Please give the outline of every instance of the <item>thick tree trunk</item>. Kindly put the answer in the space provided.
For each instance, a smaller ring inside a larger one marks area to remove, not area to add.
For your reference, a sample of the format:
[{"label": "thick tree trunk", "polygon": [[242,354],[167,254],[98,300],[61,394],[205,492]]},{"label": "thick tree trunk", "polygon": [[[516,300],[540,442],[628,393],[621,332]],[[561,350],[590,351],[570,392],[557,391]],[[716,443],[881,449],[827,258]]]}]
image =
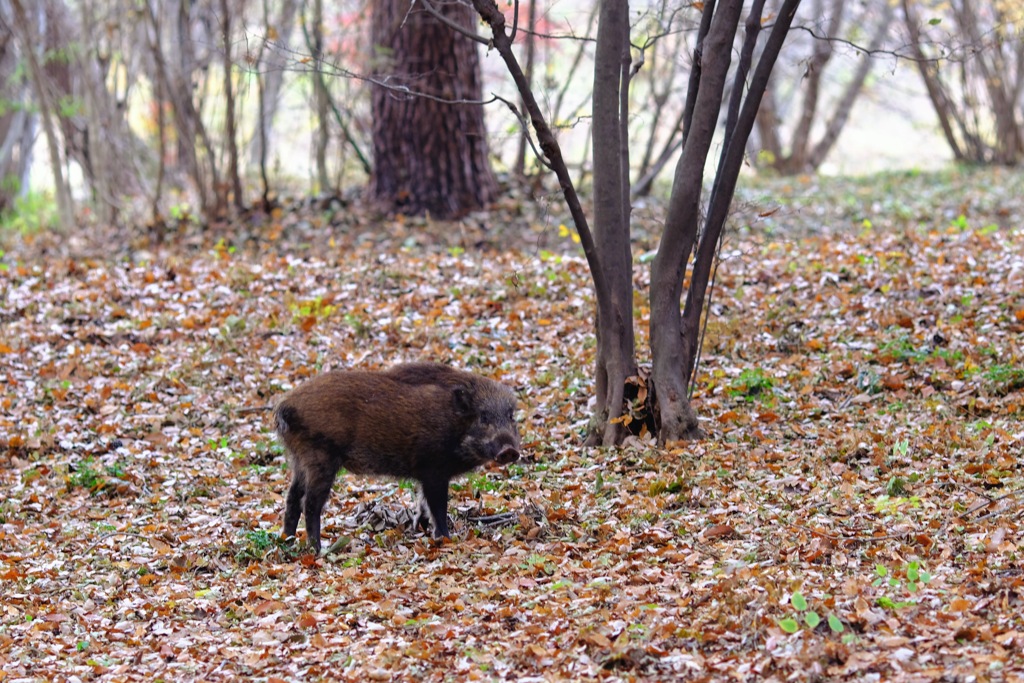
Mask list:
[{"label": "thick tree trunk", "polygon": [[[372,36],[377,50],[389,57],[387,65],[377,70],[379,84],[372,94],[374,162],[369,194],[390,209],[412,214],[428,212],[435,217],[451,218],[488,205],[497,195],[497,183],[489,164],[487,135],[482,111],[479,58],[476,44],[429,15],[420,5],[404,0],[379,0],[373,4]],[[438,3],[438,10],[450,20],[472,32],[476,19],[469,6],[458,3]]]}]

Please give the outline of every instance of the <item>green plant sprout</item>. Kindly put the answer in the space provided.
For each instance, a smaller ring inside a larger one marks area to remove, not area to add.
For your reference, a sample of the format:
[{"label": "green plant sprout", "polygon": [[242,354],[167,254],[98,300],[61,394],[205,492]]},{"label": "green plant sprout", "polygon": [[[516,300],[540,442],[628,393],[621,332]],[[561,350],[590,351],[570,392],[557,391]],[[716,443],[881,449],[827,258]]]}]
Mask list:
[{"label": "green plant sprout", "polygon": [[[778,624],[783,631],[790,634],[796,633],[801,628],[800,620],[810,629],[815,629],[821,622],[821,616],[815,611],[810,609],[807,600],[798,590],[790,596],[790,603],[797,611],[797,615],[779,620]],[[842,633],[845,629],[841,620],[832,612],[825,618],[832,633]]]}]

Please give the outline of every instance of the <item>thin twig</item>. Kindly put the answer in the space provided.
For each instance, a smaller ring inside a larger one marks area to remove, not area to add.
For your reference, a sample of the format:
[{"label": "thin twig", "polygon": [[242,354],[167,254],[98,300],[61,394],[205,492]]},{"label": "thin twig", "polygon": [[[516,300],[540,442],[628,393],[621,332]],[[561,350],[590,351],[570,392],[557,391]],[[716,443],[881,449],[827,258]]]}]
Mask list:
[{"label": "thin twig", "polygon": [[518,119],[524,135],[536,158],[547,168],[552,169],[551,165],[538,149],[535,144],[529,131],[529,124],[524,116],[512,102],[495,94],[492,93],[493,97],[500,101],[504,102],[516,117]]},{"label": "thin twig", "polygon": [[[1024,492],[1024,489],[1018,489],[995,498],[987,498],[985,501],[974,506],[960,515],[961,520],[962,519],[973,513],[991,506],[996,503],[1007,498],[1014,497]],[[994,515],[998,511],[993,511],[976,519],[975,521],[980,521]]]},{"label": "thin twig", "polygon": [[105,533],[101,536],[89,546],[85,550],[83,554],[88,554],[98,545],[109,538],[120,535],[132,536],[144,540],[149,540],[149,537],[135,532],[125,531],[114,531]]}]

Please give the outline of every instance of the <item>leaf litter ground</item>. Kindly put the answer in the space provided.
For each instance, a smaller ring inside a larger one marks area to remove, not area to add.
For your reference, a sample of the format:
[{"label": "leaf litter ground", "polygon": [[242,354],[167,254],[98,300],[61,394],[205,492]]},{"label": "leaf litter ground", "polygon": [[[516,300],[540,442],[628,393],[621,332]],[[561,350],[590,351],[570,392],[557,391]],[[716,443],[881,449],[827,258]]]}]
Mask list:
[{"label": "leaf litter ground", "polygon": [[[409,680],[790,680],[1019,680],[1024,672],[1024,583],[1021,503],[1024,395],[1024,240],[1016,207],[968,185],[946,185],[953,214],[924,219],[925,205],[896,212],[898,184],[886,185],[881,209],[857,185],[826,188],[817,204],[809,182],[773,185],[775,209],[752,193],[740,201],[739,229],[725,245],[695,400],[708,438],[661,449],[643,435],[614,450],[583,450],[594,350],[589,272],[554,215],[508,218],[518,249],[497,250],[478,225],[401,221],[345,224],[295,209],[224,239],[190,232],[128,257],[72,256],[43,235],[13,242],[3,259],[0,444],[0,680]],[[341,539],[335,552],[315,560],[278,541],[287,473],[266,413],[239,410],[266,405],[308,376],[334,367],[377,367],[417,359],[443,360],[508,382],[519,393],[525,462],[462,479],[452,493],[456,540],[440,545],[403,526],[413,493],[396,483],[341,476],[325,512],[326,543]],[[635,272],[640,348],[645,348],[648,267],[640,256]],[[656,219],[658,209],[640,207],[637,222]]]}]

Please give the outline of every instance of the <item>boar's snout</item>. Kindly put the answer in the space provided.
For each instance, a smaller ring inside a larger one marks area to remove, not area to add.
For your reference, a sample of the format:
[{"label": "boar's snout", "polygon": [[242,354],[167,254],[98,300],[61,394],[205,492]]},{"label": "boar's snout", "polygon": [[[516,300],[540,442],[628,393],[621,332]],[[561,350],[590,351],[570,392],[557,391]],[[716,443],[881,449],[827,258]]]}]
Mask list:
[{"label": "boar's snout", "polygon": [[504,465],[517,461],[520,455],[517,449],[511,446],[504,446],[494,459],[499,465]]}]

